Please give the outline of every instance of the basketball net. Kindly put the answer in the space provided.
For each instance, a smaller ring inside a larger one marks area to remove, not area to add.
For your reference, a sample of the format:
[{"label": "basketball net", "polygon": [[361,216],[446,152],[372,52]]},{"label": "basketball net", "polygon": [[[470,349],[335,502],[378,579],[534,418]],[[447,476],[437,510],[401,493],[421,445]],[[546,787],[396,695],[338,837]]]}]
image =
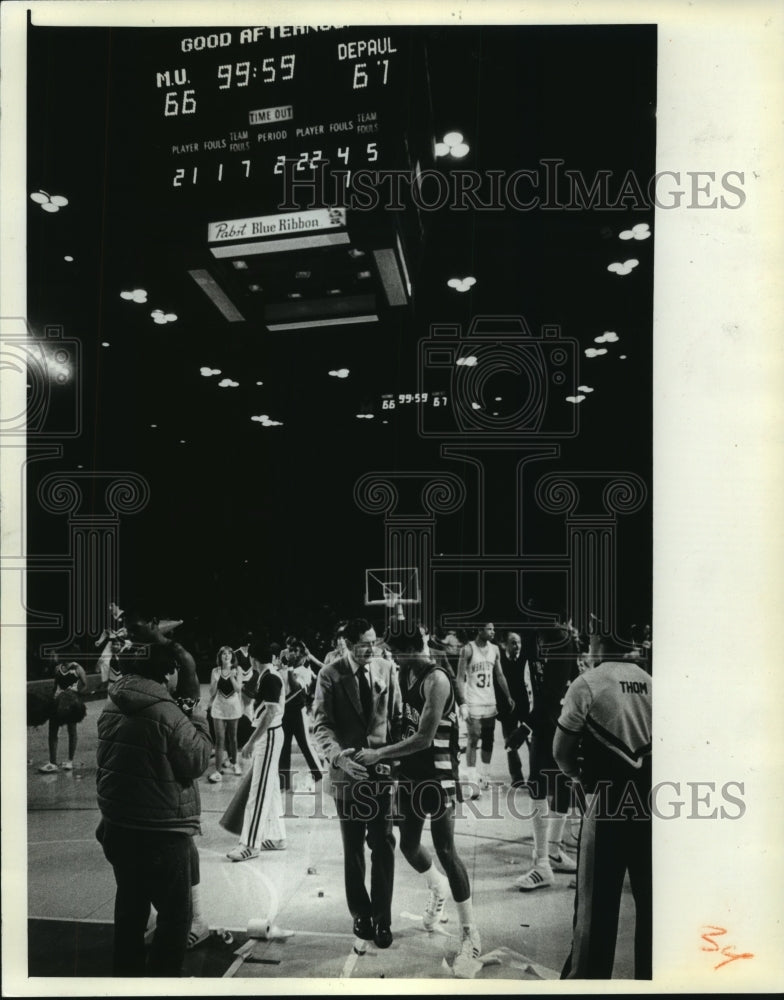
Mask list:
[{"label": "basketball net", "polygon": [[393,593],[388,593],[386,597],[386,605],[391,610],[397,609],[397,620],[401,622],[405,621],[405,614],[403,609],[403,605],[398,596]]}]

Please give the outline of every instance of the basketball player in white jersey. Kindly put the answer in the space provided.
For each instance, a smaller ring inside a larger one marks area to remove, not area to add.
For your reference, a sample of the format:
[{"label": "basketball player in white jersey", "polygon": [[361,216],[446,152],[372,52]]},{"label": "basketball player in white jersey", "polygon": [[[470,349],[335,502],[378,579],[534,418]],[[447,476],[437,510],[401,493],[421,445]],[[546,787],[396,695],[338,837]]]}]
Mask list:
[{"label": "basketball player in white jersey", "polygon": [[[479,629],[475,639],[464,646],[460,654],[456,683],[459,698],[461,717],[467,721],[467,744],[466,753],[467,775],[469,782],[480,788],[489,786],[489,767],[492,756],[497,709],[494,679],[507,702],[510,712],[514,706],[501,665],[499,648],[492,641],[496,635],[493,623],[488,623]],[[478,776],[476,768],[477,747],[481,739],[481,762]]]}]

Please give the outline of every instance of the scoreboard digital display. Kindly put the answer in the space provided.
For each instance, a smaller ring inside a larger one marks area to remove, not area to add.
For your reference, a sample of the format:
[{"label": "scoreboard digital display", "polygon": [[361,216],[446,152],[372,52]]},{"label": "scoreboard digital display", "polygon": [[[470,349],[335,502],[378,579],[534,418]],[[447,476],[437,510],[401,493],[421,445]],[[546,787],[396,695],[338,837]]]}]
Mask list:
[{"label": "scoreboard digital display", "polygon": [[[227,320],[236,321],[263,314],[268,327],[273,314],[279,328],[302,328],[312,301],[318,322],[338,323],[343,311],[350,322],[377,321],[380,310],[409,303],[413,290],[411,277],[425,225],[411,200],[367,210],[344,207],[356,171],[376,171],[379,176],[403,173],[414,179],[434,162],[425,40],[415,29],[334,26],[221,28],[198,35],[162,28],[154,42],[145,34],[143,63],[132,31],[116,33],[112,60],[124,68],[118,77],[127,83],[115,95],[115,115],[138,141],[127,149],[137,164],[136,177],[157,212],[171,220],[166,230],[176,244],[203,247],[203,254],[189,254],[183,265]],[[287,287],[293,272],[312,275],[311,289]],[[288,312],[297,312],[289,325],[285,319]],[[282,269],[278,255],[287,255]]]},{"label": "scoreboard digital display", "polygon": [[[292,160],[297,174],[313,170],[319,162],[350,171],[363,167],[414,169],[410,138],[419,139],[424,75],[421,68],[421,44],[410,30],[321,26],[228,29],[205,35],[170,37],[169,45],[156,45],[157,65],[148,64],[142,79],[146,125],[161,156],[158,162],[158,183],[173,190],[250,182],[267,198],[281,200],[285,160]],[[419,155],[432,157],[432,149],[425,149]]]}]

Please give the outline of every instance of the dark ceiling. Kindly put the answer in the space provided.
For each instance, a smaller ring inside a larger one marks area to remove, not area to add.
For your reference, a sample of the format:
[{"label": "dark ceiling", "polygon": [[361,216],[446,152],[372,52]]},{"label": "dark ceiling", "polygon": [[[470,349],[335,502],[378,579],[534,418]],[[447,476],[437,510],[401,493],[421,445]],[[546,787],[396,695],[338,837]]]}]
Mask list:
[{"label": "dark ceiling", "polygon": [[[654,26],[515,27],[405,29],[427,52],[433,137],[458,128],[471,148],[468,156],[438,169],[511,172],[560,159],[561,180],[550,208],[426,212],[426,239],[412,258],[413,305],[382,315],[382,322],[271,334],[256,322],[228,324],[186,273],[206,253],[199,234],[205,221],[257,214],[268,193],[254,183],[173,187],[173,169],[190,161],[169,151],[188,134],[181,115],[176,123],[161,116],[155,72],[220,62],[221,53],[181,54],[182,29],[31,29],[29,34],[28,189],[66,196],[69,204],[55,213],[28,202],[28,316],[35,331],[56,323],[82,344],[83,432],[65,445],[62,461],[30,467],[33,480],[55,469],[132,470],[148,479],[152,497],[148,509],[122,523],[122,590],[149,594],[176,617],[224,620],[293,619],[325,604],[350,613],[360,600],[362,569],[384,561],[382,521],[356,510],[351,493],[357,477],[372,470],[462,469],[439,456],[439,441],[419,435],[414,404],[383,410],[382,395],[417,392],[418,343],[434,323],[460,323],[465,330],[476,315],[522,315],[533,332],[550,323],[577,343],[575,383],[594,389],[580,405],[557,400],[561,409],[579,408],[579,431],[543,469],[628,470],[651,482],[653,239],[620,241],[618,233],[653,220],[653,210],[633,193],[613,207],[563,208],[567,169],[589,180],[605,170],[612,202],[630,171],[644,190],[654,171],[656,36]],[[628,615],[643,616],[650,610],[650,505],[622,525],[620,566]],[[299,65],[307,65],[314,112],[339,116],[345,88],[315,56],[324,36],[296,40]],[[230,128],[239,90],[220,95],[213,88],[197,130],[202,137]],[[62,521],[31,508],[31,550],[56,551],[65,545]],[[394,90],[400,127],[427,112],[427,91],[401,79]],[[31,581],[33,599],[48,610],[60,597],[52,580]],[[460,517],[444,524],[440,547],[460,549]],[[583,354],[605,330],[621,338],[595,359]],[[533,532],[541,551],[564,543],[555,527]],[[515,381],[500,375],[491,386],[510,407]],[[634,257],[640,264],[627,276],[607,272],[608,264]],[[447,279],[472,275],[477,283],[465,294],[448,287]],[[128,302],[120,292],[145,288],[147,303]],[[156,307],[177,320],[156,325],[149,314]],[[282,425],[266,428],[250,416],[268,414]],[[345,380],[327,374],[342,367],[351,371]],[[202,376],[203,366],[221,371],[221,377]],[[520,501],[535,521],[531,498]],[[220,377],[239,383],[222,389]]]}]

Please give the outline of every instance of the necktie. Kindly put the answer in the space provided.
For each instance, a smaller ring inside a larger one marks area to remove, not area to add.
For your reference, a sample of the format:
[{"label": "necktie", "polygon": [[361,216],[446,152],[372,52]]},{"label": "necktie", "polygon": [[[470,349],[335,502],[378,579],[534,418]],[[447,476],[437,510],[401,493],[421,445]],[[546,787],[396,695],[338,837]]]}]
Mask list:
[{"label": "necktie", "polygon": [[370,687],[367,675],[366,668],[360,667],[356,674],[359,690],[360,699],[362,706],[363,713],[366,719],[369,719],[372,712],[372,699]]}]

